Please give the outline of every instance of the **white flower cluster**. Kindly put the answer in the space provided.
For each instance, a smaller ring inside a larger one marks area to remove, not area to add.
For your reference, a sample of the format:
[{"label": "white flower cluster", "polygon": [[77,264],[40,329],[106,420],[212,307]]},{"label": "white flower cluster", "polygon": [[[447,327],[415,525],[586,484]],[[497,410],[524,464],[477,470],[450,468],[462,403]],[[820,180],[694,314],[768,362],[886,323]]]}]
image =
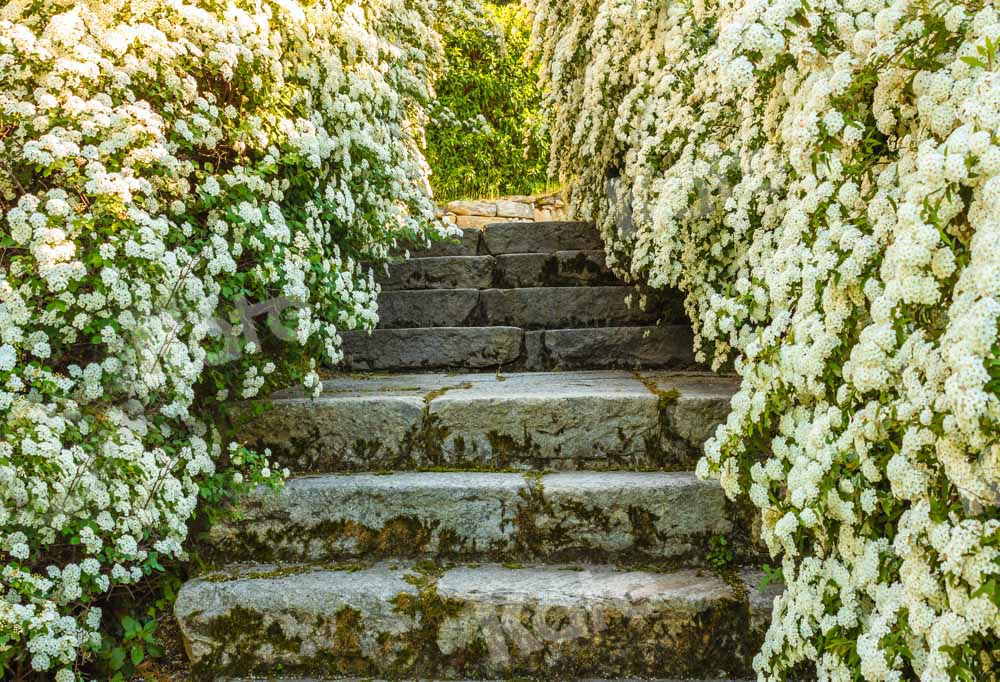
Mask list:
[{"label": "white flower cluster", "polygon": [[1000,15],[991,0],[672,0],[529,0],[535,11],[533,48],[541,59],[553,121],[552,172],[573,185],[571,208],[578,216],[598,220],[619,269],[654,285],[680,287],[696,331],[696,350],[718,366],[731,356],[743,381],[728,419],[707,446],[698,473],[719,478],[729,496],[746,495],[761,512],[762,539],[781,562],[787,590],[775,603],[773,623],[755,665],[761,681],[814,674],[821,680],[996,680],[1000,664],[1000,38]]},{"label": "white flower cluster", "polygon": [[[182,557],[187,528],[202,486],[222,461],[237,470],[226,480],[255,482],[272,477],[264,454],[251,468],[237,449],[227,449],[210,416],[218,400],[251,398],[277,381],[297,376],[318,393],[317,359],[335,364],[341,357],[338,330],[374,326],[377,287],[366,263],[381,260],[399,240],[424,241],[439,234],[419,146],[441,44],[434,27],[435,0],[275,0],[212,2],[198,0],[12,1],[0,8],[0,675],[27,665],[60,681],[76,679],[79,662],[99,645],[100,610],[88,607],[116,586],[135,583],[162,557]],[[289,334],[251,334],[240,308],[280,300],[275,325]]]}]

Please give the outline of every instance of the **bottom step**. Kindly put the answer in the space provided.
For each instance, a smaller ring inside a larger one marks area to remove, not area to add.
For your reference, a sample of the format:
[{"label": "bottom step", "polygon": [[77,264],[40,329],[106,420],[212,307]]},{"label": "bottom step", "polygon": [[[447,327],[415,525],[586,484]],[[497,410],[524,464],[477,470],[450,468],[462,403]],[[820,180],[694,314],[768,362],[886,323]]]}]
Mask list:
[{"label": "bottom step", "polygon": [[761,595],[752,587],[757,577],[749,573],[735,586],[710,573],[691,570],[662,573],[617,570],[607,566],[522,567],[491,564],[455,567],[438,572],[421,564],[390,562],[372,565],[302,566],[242,566],[191,581],[180,590],[175,608],[197,679],[262,674],[349,676],[440,678],[552,677],[553,670],[562,678],[650,676],[725,679],[749,675],[751,658],[759,646],[769,617],[772,595]]},{"label": "bottom step", "polygon": [[[220,677],[214,682],[388,682],[388,680],[374,680],[369,677]],[[566,682],[749,682],[749,680],[684,680],[672,679],[666,680],[649,677],[620,677],[613,680],[601,680],[591,677],[584,679],[580,678],[566,680]],[[501,682],[501,680],[454,680],[449,682]],[[396,682],[446,682],[443,680],[400,680]],[[551,680],[551,677],[538,677],[539,680]]]}]

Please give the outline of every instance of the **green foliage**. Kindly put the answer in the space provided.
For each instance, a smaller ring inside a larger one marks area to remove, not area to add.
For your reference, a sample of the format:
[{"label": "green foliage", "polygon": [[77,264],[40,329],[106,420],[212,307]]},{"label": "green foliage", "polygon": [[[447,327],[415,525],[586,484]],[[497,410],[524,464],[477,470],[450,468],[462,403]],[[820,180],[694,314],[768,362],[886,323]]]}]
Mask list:
[{"label": "green foliage", "polygon": [[706,560],[710,566],[717,570],[722,570],[733,564],[735,558],[732,546],[728,540],[724,535],[716,535],[710,538],[709,545],[709,550],[706,556]]},{"label": "green foliage", "polygon": [[426,134],[427,145],[426,156],[432,170],[431,183],[437,200],[533,193],[545,188],[547,179],[548,137],[544,119],[540,112],[541,94],[537,79],[537,62],[528,62],[525,57],[531,26],[531,14],[520,5],[484,3],[481,13],[471,13],[467,21],[457,21],[445,31],[446,70],[436,83],[437,98]]},{"label": "green foliage", "polygon": [[758,589],[762,592],[771,584],[784,584],[783,572],[781,567],[773,567],[769,565],[763,565],[762,568],[763,574],[760,579]]}]

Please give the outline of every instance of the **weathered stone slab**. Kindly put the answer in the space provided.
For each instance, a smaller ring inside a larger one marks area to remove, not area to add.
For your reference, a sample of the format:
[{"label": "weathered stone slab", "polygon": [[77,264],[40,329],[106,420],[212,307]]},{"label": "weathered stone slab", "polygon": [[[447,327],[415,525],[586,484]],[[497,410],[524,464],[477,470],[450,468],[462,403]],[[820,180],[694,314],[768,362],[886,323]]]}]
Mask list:
[{"label": "weathered stone slab", "polygon": [[493,216],[497,216],[497,203],[490,201],[451,201],[446,206],[446,210],[457,215]]},{"label": "weathered stone slab", "polygon": [[637,300],[638,296],[633,288],[624,286],[590,286],[586,287],[545,287],[510,289],[489,289],[481,291],[482,313],[487,324],[516,326],[528,329],[610,326],[630,324],[642,324],[655,321],[657,313],[642,310],[636,303],[628,303],[630,297]]},{"label": "weathered stone slab", "polygon": [[280,463],[299,472],[315,471],[335,471],[389,468],[400,465],[400,460],[422,427],[425,409],[424,392],[417,388],[396,391],[385,395],[329,392],[316,400],[306,397],[286,397],[273,400],[270,407],[243,428],[243,436],[246,442],[271,449]]},{"label": "weathered stone slab", "polygon": [[376,279],[382,287],[383,291],[438,289],[486,288],[492,286],[496,261],[492,256],[446,256],[434,257],[416,258],[389,264],[387,274],[381,269],[376,269]]},{"label": "weathered stone slab", "polygon": [[[288,674],[320,672],[333,675],[366,672],[368,667],[351,669],[351,659],[382,659],[380,637],[402,638],[412,636],[418,625],[416,617],[398,612],[395,601],[402,595],[417,598],[419,589],[405,580],[406,569],[381,564],[360,572],[348,566],[341,570],[256,564],[186,582],[179,593],[174,608],[191,662],[193,680],[210,679],[217,675],[241,676],[268,672],[278,667]],[[401,640],[394,652],[399,657],[406,649]]]},{"label": "weathered stone slab", "polygon": [[533,209],[533,205],[530,200],[526,202],[511,200],[501,199],[496,201],[495,205],[496,215],[500,217],[504,217],[521,218],[534,220]]},{"label": "weathered stone slab", "polygon": [[516,361],[520,357],[523,333],[521,329],[513,327],[439,327],[420,329],[379,329],[369,334],[365,332],[347,332],[343,334],[344,366],[357,370],[435,369],[446,368],[496,368]]},{"label": "weathered stone slab", "polygon": [[429,247],[425,245],[410,245],[412,258],[455,256],[478,256],[482,228],[478,227],[459,226],[463,228],[461,237],[434,242]]},{"label": "weathered stone slab", "polygon": [[427,556],[506,560],[560,560],[703,561],[711,534],[728,534],[732,526],[722,490],[716,482],[699,481],[692,473],[568,472],[536,477],[510,473],[456,472],[424,472],[383,475],[364,474],[314,476],[291,479],[280,492],[263,487],[241,501],[239,519],[213,526],[209,542],[213,555],[224,561],[305,561]]},{"label": "weathered stone slab", "polygon": [[553,253],[505,254],[496,257],[497,285],[500,288],[573,286],[594,285],[611,285],[620,283],[606,265],[604,250],[592,250],[590,251],[558,251]]},{"label": "weathered stone slab", "polygon": [[511,473],[430,472],[420,473],[329,475],[291,479],[280,492],[261,488],[240,503],[241,520],[214,526],[210,540],[216,554],[230,560],[278,561],[331,560],[360,557],[488,556],[512,545],[510,526],[513,512],[526,485],[523,475]]},{"label": "weathered stone slab", "polygon": [[442,437],[441,445],[444,461],[471,461],[494,467],[506,467],[527,461],[537,463],[540,469],[559,461],[586,461],[641,457],[648,441],[656,439],[659,427],[656,398],[641,382],[626,374],[575,372],[571,374],[549,373],[507,375],[506,381],[475,384],[465,391],[448,393],[430,402],[429,411]]},{"label": "weathered stone slab", "polygon": [[580,222],[553,222],[503,223],[495,222],[487,225],[483,234],[483,253],[493,255],[516,253],[530,253],[553,252],[567,250],[594,250],[603,249],[603,244],[597,231],[593,224]]},{"label": "weathered stone slab", "polygon": [[448,467],[560,470],[692,470],[701,452],[703,442],[725,418],[736,381],[705,374],[645,376],[621,371],[569,371],[548,373],[482,374],[411,374],[338,379],[324,382],[324,394],[315,401],[287,391],[275,396],[268,411],[244,428],[248,444],[270,448],[278,460],[300,472],[321,472]]},{"label": "weathered stone slab", "polygon": [[174,610],[192,659],[194,679],[265,674],[280,668],[287,675],[370,676],[429,678],[548,676],[557,669],[561,677],[604,676],[608,677],[651,676],[666,670],[683,677],[727,677],[747,675],[767,617],[756,612],[757,601],[713,575],[690,570],[661,573],[621,571],[605,566],[557,566],[510,568],[493,564],[454,568],[441,573],[422,573],[405,565],[389,563],[363,567],[324,568],[259,566],[208,575],[183,585]]},{"label": "weathered stone slab", "polygon": [[[217,678],[215,682],[391,682],[383,679],[377,680],[370,678],[359,678],[355,677],[345,678],[334,678],[311,677],[305,678],[301,677],[267,676],[265,677],[239,678]],[[748,680],[688,680],[649,678],[618,678],[614,680],[588,678],[575,680],[571,682],[751,682]],[[463,680],[457,681],[451,680],[447,682],[503,682],[498,680]],[[401,682],[446,682],[442,680],[431,681],[423,680],[418,681],[410,679]]]},{"label": "weathered stone slab", "polygon": [[525,370],[596,368],[661,368],[684,369],[697,367],[693,350],[693,333],[688,325],[667,325],[652,327],[634,327],[630,326],[576,329],[554,329],[526,333],[526,348],[529,352],[524,359]]},{"label": "weathered stone slab", "polygon": [[378,301],[379,329],[419,328],[424,327],[461,327],[475,324],[477,309],[480,299],[480,291],[476,289],[430,289],[422,290],[385,291],[380,294]]},{"label": "weathered stone slab", "polygon": [[723,490],[715,481],[700,481],[693,473],[629,472],[614,471],[606,472],[581,471],[553,473],[543,476],[538,486],[532,489],[531,503],[518,512],[522,524],[516,528],[529,547],[538,546],[532,555],[536,557],[573,559],[586,557],[590,560],[684,560],[687,565],[701,565],[707,552],[710,536],[730,533],[732,525]]}]

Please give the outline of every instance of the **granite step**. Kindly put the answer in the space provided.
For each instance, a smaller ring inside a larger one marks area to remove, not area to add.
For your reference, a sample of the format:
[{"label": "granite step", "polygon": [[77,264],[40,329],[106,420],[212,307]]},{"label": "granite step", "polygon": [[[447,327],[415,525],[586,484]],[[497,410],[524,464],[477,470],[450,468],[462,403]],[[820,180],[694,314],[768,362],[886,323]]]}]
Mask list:
[{"label": "granite step", "polygon": [[460,228],[461,236],[434,242],[429,246],[421,244],[409,245],[409,255],[413,258],[425,258],[459,256],[478,256],[482,231],[481,227]]},{"label": "granite step", "polygon": [[606,265],[604,252],[600,250],[571,250],[548,253],[505,254],[494,257],[486,255],[421,257],[389,263],[385,268],[375,268],[375,277],[383,291],[474,288],[478,289],[602,285],[621,284]]},{"label": "granite step", "polygon": [[[343,677],[333,678],[317,677],[256,676],[247,678],[235,678],[225,677],[217,678],[214,682],[391,682],[383,679],[351,677],[347,678]],[[682,680],[674,678],[669,679],[653,678],[616,678],[615,680],[588,678],[568,678],[565,682],[710,682],[706,680]],[[502,680],[450,680],[449,682],[505,682]],[[411,679],[393,682],[447,682],[443,680],[415,680]],[[732,680],[726,681],[714,680],[711,682],[751,682],[748,680]],[[548,675],[543,678],[539,677],[534,679],[549,681],[554,678]],[[522,678],[522,682],[526,680],[531,678]]]},{"label": "granite step", "polygon": [[480,254],[498,255],[503,254],[536,253],[550,253],[569,250],[600,250],[604,248],[600,235],[593,223],[562,221],[560,222],[499,222],[486,225],[483,230],[479,247]]},{"label": "granite step", "polygon": [[498,326],[474,327],[425,327],[390,329],[377,329],[373,332],[355,331],[343,333],[344,369],[362,371],[396,371],[441,369],[482,371],[486,370],[529,371],[618,368],[633,369],[699,369],[692,347],[693,335],[689,325],[597,327],[526,331],[519,327]]},{"label": "granite step", "polygon": [[[481,324],[480,303],[480,289],[432,289],[430,290],[411,290],[382,292],[378,298],[379,329],[424,328],[440,327],[489,326]],[[517,325],[494,325],[516,327]]]},{"label": "granite step", "polygon": [[343,332],[342,337],[345,357],[342,368],[366,371],[462,368],[468,370],[491,370],[504,366],[512,366],[523,357],[524,330],[516,327],[493,326],[489,327],[437,327],[386,329],[377,329],[371,332],[357,331]]},{"label": "granite step", "polygon": [[773,592],[758,593],[759,574],[747,571],[733,584],[708,572],[686,569],[669,572],[622,571],[609,566],[505,566],[496,564],[445,566],[387,562],[372,564],[235,566],[187,582],[177,595],[175,613],[190,656],[194,680],[247,676],[280,669],[283,674],[404,678],[481,678],[529,676],[573,678],[672,675],[683,678],[728,678],[748,675],[768,621]]},{"label": "granite step", "polygon": [[696,361],[693,349],[693,330],[686,324],[668,324],[656,326],[626,326],[538,330],[524,332],[524,349],[520,367],[529,371],[596,369],[704,369]]},{"label": "granite step", "polygon": [[643,308],[639,303],[639,296],[632,286],[589,286],[584,287],[545,287],[483,290],[480,295],[480,315],[485,324],[515,326],[527,329],[631,326],[649,324],[660,318],[673,322],[685,320],[681,301],[666,309]]},{"label": "granite step", "polygon": [[306,476],[292,479],[278,492],[264,486],[239,502],[237,520],[215,525],[208,542],[215,561],[337,561],[356,558],[438,557],[508,561],[661,562],[699,564],[708,551],[710,537],[729,534],[734,526],[721,487],[715,481],[702,481],[688,472],[564,472],[541,475],[466,471]]},{"label": "granite step", "polygon": [[559,250],[551,253],[528,253],[504,254],[496,256],[496,266],[495,287],[500,288],[578,286],[610,285],[620,283],[618,279],[607,266],[604,250]]},{"label": "granite step", "polygon": [[640,307],[635,289],[627,286],[591,286],[587,287],[542,287],[507,289],[438,289],[385,291],[379,295],[379,329],[481,326],[510,326],[524,329],[602,327],[648,324],[660,319],[671,322],[685,321],[683,307],[679,299],[664,307]]},{"label": "granite step", "polygon": [[706,439],[729,412],[729,401],[737,386],[737,379],[704,373],[638,372],[609,370],[538,373],[399,374],[337,377],[324,382],[324,393],[315,400],[293,390],[279,393],[266,403],[267,409],[242,427],[245,441],[257,448],[269,447],[278,460],[298,473],[386,470],[411,470],[435,467],[533,470],[693,470]]},{"label": "granite step", "polygon": [[468,256],[525,253],[551,253],[570,250],[603,250],[603,243],[597,230],[592,223],[565,221],[541,222],[505,222],[498,220],[481,226],[460,228],[463,235],[453,239],[435,242],[428,247],[424,245],[410,245],[410,255],[415,258],[450,256]]},{"label": "granite step", "polygon": [[384,291],[438,289],[481,289],[493,286],[496,279],[497,259],[491,256],[473,256],[446,256],[417,258],[389,263],[385,269],[375,268],[375,278]]}]

